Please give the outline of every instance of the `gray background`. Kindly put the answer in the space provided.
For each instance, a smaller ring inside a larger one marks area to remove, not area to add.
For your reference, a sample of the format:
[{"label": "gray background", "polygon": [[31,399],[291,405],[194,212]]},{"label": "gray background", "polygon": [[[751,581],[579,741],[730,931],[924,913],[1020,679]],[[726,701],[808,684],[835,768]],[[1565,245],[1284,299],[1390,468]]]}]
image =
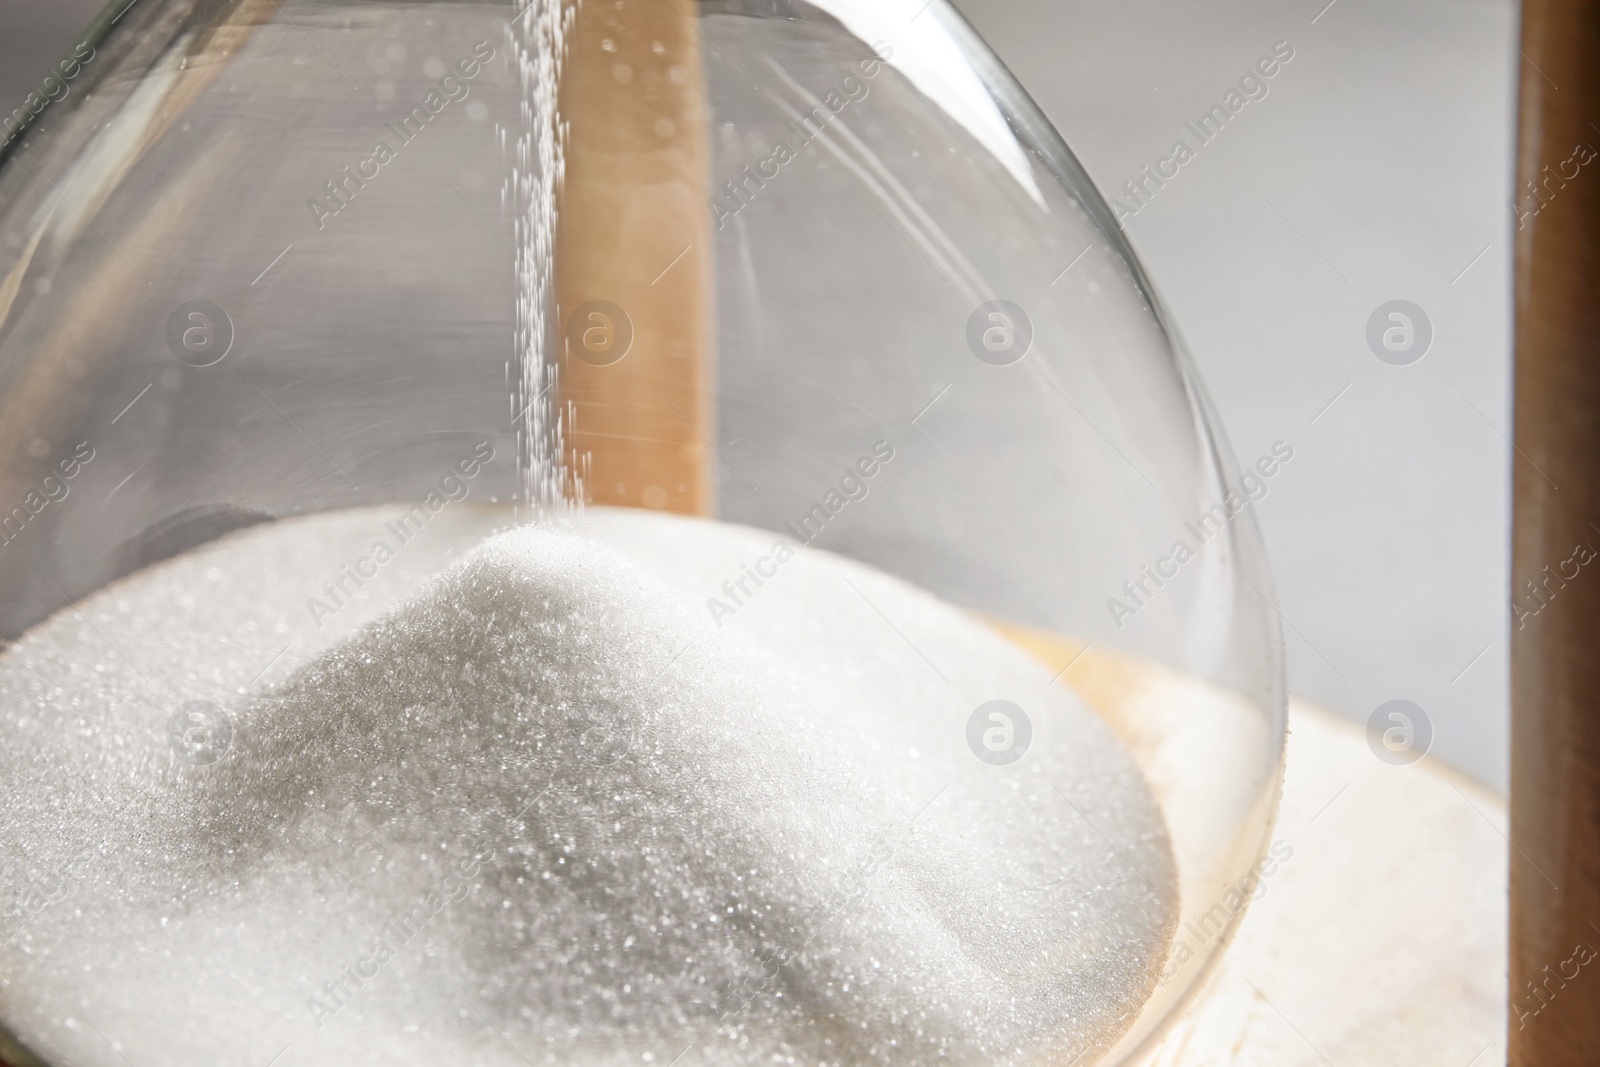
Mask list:
[{"label": "gray background", "polygon": [[[1276,41],[1289,41],[1296,55],[1230,124],[1124,225],[1192,349],[1239,459],[1247,464],[1281,438],[1297,453],[1256,508],[1277,578],[1292,691],[1363,722],[1383,701],[1403,697],[1421,706],[1433,722],[1435,755],[1504,790],[1508,772],[1510,309],[1516,6],[1504,0],[1349,0],[1296,2],[1139,0],[958,0],[959,5],[1049,115],[1108,196],[1158,158]],[[1365,340],[1367,319],[1392,298],[1416,302],[1433,322],[1433,345],[1421,362],[1398,368],[1375,359]]]},{"label": "gray background", "polygon": [[[1516,6],[1507,0],[1347,0],[1267,3],[1262,0],[957,0],[962,9],[1048,114],[1108,196],[1162,155],[1243,73],[1280,40],[1295,48],[1264,99],[1251,103],[1125,225],[1191,347],[1241,461],[1248,462],[1282,439],[1296,452],[1257,509],[1277,577],[1292,691],[1363,722],[1385,700],[1405,697],[1432,719],[1435,754],[1503,790],[1508,764],[1509,346],[1511,145],[1516,71]],[[0,6],[0,102],[9,113],[100,7],[98,0],[8,0]],[[1377,306],[1393,299],[1413,300],[1429,315],[1435,336],[1425,359],[1404,368],[1383,364],[1367,349],[1366,322]],[[923,0],[905,0],[908,18]]]}]

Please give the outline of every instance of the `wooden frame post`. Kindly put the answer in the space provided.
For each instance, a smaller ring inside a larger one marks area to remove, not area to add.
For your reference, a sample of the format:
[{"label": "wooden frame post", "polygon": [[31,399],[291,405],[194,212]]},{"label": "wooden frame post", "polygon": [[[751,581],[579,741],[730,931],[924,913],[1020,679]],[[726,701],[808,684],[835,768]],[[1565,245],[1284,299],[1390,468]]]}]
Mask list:
[{"label": "wooden frame post", "polygon": [[1511,221],[1516,241],[1516,324],[1514,512],[1511,607],[1513,724],[1511,784],[1509,1062],[1514,1067],[1592,1067],[1600,1062],[1600,789],[1600,577],[1583,565],[1600,547],[1600,159],[1600,4],[1589,0],[1528,0],[1523,15],[1517,174]]}]

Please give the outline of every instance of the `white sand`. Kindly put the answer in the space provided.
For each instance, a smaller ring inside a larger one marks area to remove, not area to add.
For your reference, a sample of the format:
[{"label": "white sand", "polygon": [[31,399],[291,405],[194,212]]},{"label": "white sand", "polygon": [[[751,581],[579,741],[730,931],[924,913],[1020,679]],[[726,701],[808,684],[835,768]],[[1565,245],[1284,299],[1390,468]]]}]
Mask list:
[{"label": "white sand", "polygon": [[[1099,722],[1025,655],[965,614],[878,572],[812,549],[785,560],[719,628],[705,602],[773,550],[775,535],[726,525],[604,509],[587,512],[583,536],[522,529],[475,547],[505,516],[496,510],[444,512],[388,562],[318,628],[306,603],[386,532],[386,509],[264,524],[132,577],[38,626],[0,659],[0,930],[0,1018],[55,1064],[241,1064],[479,1063],[671,1064],[731,1063],[1064,1063],[1109,1045],[1132,1019],[1160,973],[1177,912],[1174,868],[1159,810],[1127,754]],[[1032,719],[1032,747],[1009,767],[982,763],[967,746],[967,719],[981,702],[1014,700]],[[173,711],[199,699],[226,710],[233,735],[190,733],[191,750],[168,741]]]}]

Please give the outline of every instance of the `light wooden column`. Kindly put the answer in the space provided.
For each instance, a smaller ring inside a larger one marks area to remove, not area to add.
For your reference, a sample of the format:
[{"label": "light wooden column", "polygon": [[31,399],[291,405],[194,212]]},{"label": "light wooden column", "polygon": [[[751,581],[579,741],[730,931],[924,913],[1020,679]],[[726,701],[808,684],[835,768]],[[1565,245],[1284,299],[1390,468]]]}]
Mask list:
[{"label": "light wooden column", "polygon": [[[584,0],[578,7],[561,85],[560,108],[567,128],[565,185],[559,199],[556,251],[556,291],[565,350],[558,379],[561,399],[570,412],[568,468],[582,475],[589,502],[707,515],[713,503],[711,376],[711,244],[708,211],[708,113],[694,3],[683,0]],[[630,329],[632,341],[617,362],[611,362]]]}]

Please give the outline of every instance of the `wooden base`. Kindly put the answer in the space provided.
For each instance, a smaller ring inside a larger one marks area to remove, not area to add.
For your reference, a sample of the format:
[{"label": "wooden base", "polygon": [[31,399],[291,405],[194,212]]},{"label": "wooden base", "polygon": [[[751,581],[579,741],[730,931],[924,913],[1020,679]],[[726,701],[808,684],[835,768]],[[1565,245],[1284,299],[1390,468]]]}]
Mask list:
[{"label": "wooden base", "polygon": [[1409,766],[1390,766],[1373,757],[1361,727],[1309,705],[1290,701],[1288,759],[1281,810],[1273,835],[1276,849],[1293,853],[1264,884],[1206,989],[1154,1047],[1130,1061],[1128,1067],[1489,1067],[1505,1064],[1507,817],[1503,799],[1430,758]]}]

